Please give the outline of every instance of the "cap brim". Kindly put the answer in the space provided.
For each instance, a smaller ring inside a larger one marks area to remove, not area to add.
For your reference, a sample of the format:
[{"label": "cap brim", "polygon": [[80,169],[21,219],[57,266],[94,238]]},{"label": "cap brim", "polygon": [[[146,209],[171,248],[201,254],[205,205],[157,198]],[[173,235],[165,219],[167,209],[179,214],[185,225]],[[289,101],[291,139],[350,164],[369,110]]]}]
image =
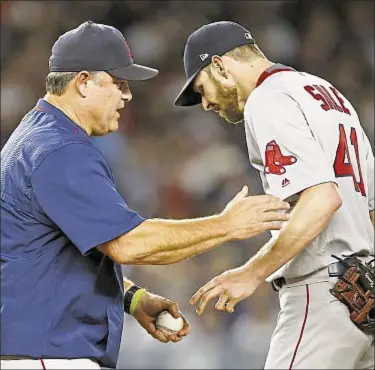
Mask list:
[{"label": "cap brim", "polygon": [[147,80],[152,78],[158,75],[159,71],[156,69],[136,64],[132,64],[122,68],[114,69],[106,71],[115,77],[124,80]]},{"label": "cap brim", "polygon": [[201,96],[199,93],[195,92],[193,88],[192,87],[193,81],[200,71],[199,69],[198,71],[189,78],[183,87],[181,91],[176,99],[174,104],[177,106],[193,106],[201,103]]}]

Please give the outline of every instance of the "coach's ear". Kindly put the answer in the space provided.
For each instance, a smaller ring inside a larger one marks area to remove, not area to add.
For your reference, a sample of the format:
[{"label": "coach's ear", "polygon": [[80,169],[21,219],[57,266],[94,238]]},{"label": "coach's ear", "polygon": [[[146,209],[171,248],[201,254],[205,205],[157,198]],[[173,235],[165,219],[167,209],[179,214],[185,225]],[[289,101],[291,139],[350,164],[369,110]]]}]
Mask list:
[{"label": "coach's ear", "polygon": [[91,86],[94,82],[92,78],[92,77],[88,71],[82,71],[77,74],[77,75],[74,80],[74,85],[78,93],[85,99],[88,95],[88,91]]}]

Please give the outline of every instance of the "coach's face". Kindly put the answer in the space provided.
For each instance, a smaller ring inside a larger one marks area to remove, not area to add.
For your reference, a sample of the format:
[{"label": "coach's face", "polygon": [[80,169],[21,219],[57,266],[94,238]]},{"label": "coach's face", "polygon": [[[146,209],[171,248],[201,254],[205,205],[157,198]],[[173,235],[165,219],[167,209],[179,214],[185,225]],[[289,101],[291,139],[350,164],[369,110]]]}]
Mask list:
[{"label": "coach's face", "polygon": [[131,101],[132,97],[127,81],[121,80],[118,79],[105,72],[100,72],[93,75],[86,81],[85,88],[85,98],[81,102],[85,105],[85,109],[92,131],[92,135],[105,135],[118,129],[118,121],[120,117],[120,110],[125,107],[126,103]]},{"label": "coach's face", "polygon": [[203,109],[207,111],[212,110],[217,113],[228,122],[235,124],[243,120],[243,105],[241,109],[239,102],[237,88],[235,82],[219,69],[212,68],[209,74],[204,70],[199,73],[195,79],[193,84],[193,88],[197,93],[201,94]]}]

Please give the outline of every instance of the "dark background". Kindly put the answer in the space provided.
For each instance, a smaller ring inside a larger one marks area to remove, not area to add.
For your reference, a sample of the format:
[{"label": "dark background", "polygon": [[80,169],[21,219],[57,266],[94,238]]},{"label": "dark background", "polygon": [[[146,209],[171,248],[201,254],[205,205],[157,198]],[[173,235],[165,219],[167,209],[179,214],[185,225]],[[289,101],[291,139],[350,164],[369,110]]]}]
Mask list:
[{"label": "dark background", "polygon": [[[47,73],[51,46],[59,35],[87,20],[91,20],[115,26],[125,34],[135,55],[135,61],[158,68],[160,75],[151,81],[132,83],[133,101],[122,113],[120,132],[93,140],[112,163],[119,188],[129,205],[148,217],[182,218],[203,216],[220,211],[231,197],[245,184],[249,185],[252,193],[262,193],[258,177],[248,162],[243,125],[231,126],[220,120],[212,113],[203,113],[198,106],[190,109],[174,107],[173,102],[185,79],[182,62],[184,44],[189,34],[207,22],[222,20],[233,20],[248,28],[269,60],[283,63],[329,80],[353,103],[373,146],[374,142],[374,2],[358,1],[292,1],[1,1],[1,146],[5,142],[22,117],[44,94],[44,79]],[[268,234],[247,242],[228,244],[212,252],[173,266],[155,267],[132,267],[125,270],[126,275],[155,292],[176,299],[192,324],[192,333],[184,342],[177,344],[160,344],[144,333],[130,317],[126,319],[119,368],[262,368],[279,306],[276,294],[266,284],[251,298],[241,303],[232,315],[215,312],[212,305],[203,317],[197,318],[188,303],[190,296],[203,284],[215,275],[244,262],[269,238]]]}]

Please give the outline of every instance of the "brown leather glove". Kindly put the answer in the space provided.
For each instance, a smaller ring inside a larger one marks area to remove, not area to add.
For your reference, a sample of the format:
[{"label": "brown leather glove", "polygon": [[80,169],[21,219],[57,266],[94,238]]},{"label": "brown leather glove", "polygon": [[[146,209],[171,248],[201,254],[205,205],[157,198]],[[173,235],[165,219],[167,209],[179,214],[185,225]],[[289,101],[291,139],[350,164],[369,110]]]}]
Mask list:
[{"label": "brown leather glove", "polygon": [[367,334],[375,334],[375,259],[368,262],[364,263],[354,255],[343,259],[333,256],[340,261],[339,263],[343,264],[344,268],[343,273],[330,291],[334,296],[348,307],[351,319],[361,330]]}]

